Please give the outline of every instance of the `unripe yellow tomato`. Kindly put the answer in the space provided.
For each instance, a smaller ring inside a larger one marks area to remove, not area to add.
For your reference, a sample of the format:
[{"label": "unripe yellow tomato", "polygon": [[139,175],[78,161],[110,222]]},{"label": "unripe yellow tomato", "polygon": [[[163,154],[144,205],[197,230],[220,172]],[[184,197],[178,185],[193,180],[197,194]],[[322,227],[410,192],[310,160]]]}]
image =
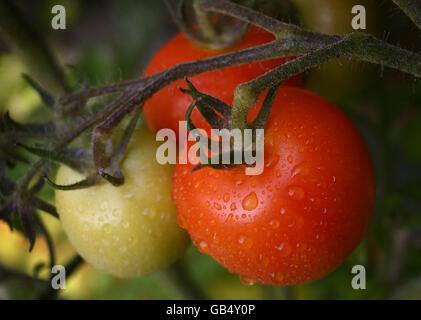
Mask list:
[{"label": "unripe yellow tomato", "polygon": [[[327,34],[343,34],[357,31],[366,32],[377,36],[381,36],[383,31],[382,14],[382,7],[378,0],[291,0],[297,9],[300,22],[307,28],[319,32]],[[312,69],[308,74],[307,81],[307,87],[332,101],[339,101],[348,96],[357,93],[362,88],[368,84],[371,79],[375,69],[373,65],[367,63],[356,61],[351,61],[347,58],[340,58],[324,63],[320,67]],[[366,30],[354,30],[351,25],[351,21],[356,14],[352,14],[352,8],[356,5],[363,5],[366,10]]]},{"label": "unripe yellow tomato", "polygon": [[[56,190],[56,206],[64,229],[70,241],[76,250],[86,261],[99,270],[122,278],[144,276],[159,271],[169,265],[182,255],[189,243],[188,234],[178,226],[176,216],[176,208],[171,199],[172,182],[171,177],[173,169],[173,165],[160,165],[156,160],[156,150],[159,145],[153,134],[144,130],[137,130],[133,134],[121,166],[125,177],[125,184],[117,188],[106,182],[86,189],[67,191]],[[58,171],[56,182],[61,185],[68,185],[79,181],[84,178],[78,173],[67,167],[63,166]]]}]

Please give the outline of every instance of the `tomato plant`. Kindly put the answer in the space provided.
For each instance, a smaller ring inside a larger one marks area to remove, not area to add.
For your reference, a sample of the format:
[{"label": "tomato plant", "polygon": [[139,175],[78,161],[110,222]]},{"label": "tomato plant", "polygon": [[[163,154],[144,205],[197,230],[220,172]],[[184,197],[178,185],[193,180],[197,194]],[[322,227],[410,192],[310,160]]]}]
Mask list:
[{"label": "tomato plant", "polygon": [[[375,187],[373,168],[368,150],[362,137],[349,118],[336,106],[314,93],[296,87],[281,87],[276,97],[265,130],[264,154],[265,168],[261,175],[246,176],[242,166],[229,170],[217,170],[207,167],[191,173],[192,165],[177,164],[173,179],[174,186],[173,198],[177,206],[179,224],[188,231],[199,250],[210,255],[230,271],[241,275],[244,281],[278,285],[292,285],[316,280],[334,270],[359,244],[367,230],[374,207]],[[257,106],[248,113],[251,118],[256,115]]]},{"label": "tomato plant", "polygon": [[[253,26],[242,40],[234,47],[224,52],[208,50],[197,46],[185,37],[182,33],[178,34],[167,43],[155,54],[146,69],[145,76],[149,76],[167,69],[181,63],[212,57],[225,53],[260,45],[274,40],[274,35],[264,30]],[[236,66],[201,74],[190,78],[199,91],[214,96],[231,106],[236,86],[241,83],[249,81],[282,64],[292,58],[282,58]],[[183,81],[179,80],[172,83],[157,93],[144,104],[143,114],[149,129],[155,131],[164,128],[173,129],[178,135],[178,121],[184,120],[188,106],[192,102],[191,98],[178,90],[179,86],[183,85]],[[196,109],[192,117],[193,121],[200,127],[206,126],[205,122]],[[302,77],[298,75],[286,81],[286,85],[301,85]]]},{"label": "tomato plant", "polygon": [[[173,166],[158,164],[155,158],[155,154],[157,146],[153,134],[141,129],[134,133],[122,166],[126,179],[125,185],[117,188],[105,182],[85,190],[61,191],[56,191],[56,204],[63,227],[71,243],[82,257],[96,268],[105,272],[121,277],[143,276],[161,270],[176,260],[184,251],[189,243],[187,234],[176,223],[176,209],[170,198],[172,186],[171,177]],[[64,185],[74,183],[82,179],[81,175],[64,166],[58,171],[57,182]]]}]

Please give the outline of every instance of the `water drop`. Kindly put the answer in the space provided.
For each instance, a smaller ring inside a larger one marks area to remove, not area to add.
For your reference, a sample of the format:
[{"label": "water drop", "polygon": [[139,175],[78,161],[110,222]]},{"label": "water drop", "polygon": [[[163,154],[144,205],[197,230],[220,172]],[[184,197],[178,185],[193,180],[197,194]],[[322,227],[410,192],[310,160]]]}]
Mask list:
[{"label": "water drop", "polygon": [[281,252],[281,257],[286,257],[291,254],[292,249],[290,245],[283,243],[281,243],[281,245],[277,247],[275,247],[277,250]]},{"label": "water drop", "polygon": [[222,207],[218,202],[214,202],[214,208],[218,210],[221,210],[222,208]]},{"label": "water drop", "polygon": [[108,201],[105,201],[100,204],[100,208],[101,210],[105,210],[108,206]]},{"label": "water drop", "polygon": [[296,175],[306,176],[308,175],[310,171],[309,168],[306,163],[302,163],[294,167],[291,173],[293,177],[298,176]]},{"label": "water drop", "polygon": [[258,204],[258,200],[257,196],[255,192],[252,192],[246,196],[243,200],[242,202],[242,206],[244,210],[251,211],[255,209],[256,208]]},{"label": "water drop", "polygon": [[250,278],[243,276],[240,275],[240,279],[241,281],[244,285],[248,285],[250,286],[255,284],[255,281]]},{"label": "water drop", "polygon": [[305,191],[300,187],[296,186],[293,186],[289,188],[288,191],[289,196],[295,200],[301,200],[303,199],[305,195]]},{"label": "water drop", "polygon": [[111,234],[111,226],[109,224],[105,224],[103,227],[105,233],[109,234],[110,232]]},{"label": "water drop", "polygon": [[279,227],[280,223],[278,220],[271,220],[269,223],[271,227],[275,229]]},{"label": "water drop", "polygon": [[208,244],[204,241],[202,241],[199,243],[199,247],[201,250],[203,252],[208,250]]},{"label": "water drop", "polygon": [[223,196],[223,200],[224,202],[228,202],[230,199],[230,195],[227,193],[226,192]]}]

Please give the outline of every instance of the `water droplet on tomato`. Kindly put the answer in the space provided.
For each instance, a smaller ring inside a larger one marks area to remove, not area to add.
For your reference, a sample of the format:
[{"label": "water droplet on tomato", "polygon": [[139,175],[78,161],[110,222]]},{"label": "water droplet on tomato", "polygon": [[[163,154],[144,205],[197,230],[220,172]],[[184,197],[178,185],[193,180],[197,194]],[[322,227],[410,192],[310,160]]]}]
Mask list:
[{"label": "water droplet on tomato", "polygon": [[265,166],[268,168],[269,168],[276,165],[277,164],[279,160],[279,156],[277,155],[274,156],[270,159],[269,160],[266,164]]},{"label": "water droplet on tomato", "polygon": [[230,206],[230,208],[233,212],[234,211],[237,209],[236,203],[232,203]]},{"label": "water droplet on tomato", "polygon": [[305,191],[300,187],[296,186],[293,186],[289,188],[288,191],[289,196],[295,200],[301,200],[303,199],[305,195]]},{"label": "water droplet on tomato", "polygon": [[255,192],[252,192],[246,196],[243,200],[242,202],[242,206],[244,210],[251,211],[255,209],[256,208],[258,204],[258,200],[257,196]]},{"label": "water droplet on tomato", "polygon": [[310,171],[309,168],[306,163],[301,163],[293,168],[291,172],[291,175],[294,177],[298,175],[302,176],[306,176],[308,175]]},{"label": "water droplet on tomato", "polygon": [[240,236],[238,240],[239,244],[240,244],[247,248],[251,248],[253,244],[253,240],[252,239],[245,236]]},{"label": "water droplet on tomato", "polygon": [[224,221],[227,223],[228,223],[232,222],[234,217],[233,214],[229,214],[226,220]]},{"label": "water droplet on tomato", "polygon": [[240,275],[240,279],[241,281],[244,285],[248,285],[250,286],[255,284],[255,281],[248,277],[247,277]]},{"label": "water droplet on tomato", "polygon": [[226,192],[223,196],[223,200],[224,202],[228,202],[230,199],[230,195],[227,193]]},{"label": "water droplet on tomato", "polygon": [[200,241],[199,246],[200,251],[204,252],[208,251],[208,244],[204,241]]},{"label": "water droplet on tomato", "polygon": [[288,155],[287,160],[291,165],[293,162],[293,156],[292,155]]},{"label": "water droplet on tomato", "polygon": [[214,202],[214,208],[218,210],[221,210],[222,208],[222,207],[218,202]]},{"label": "water droplet on tomato", "polygon": [[100,204],[100,209],[103,210],[107,209],[108,205],[108,201],[105,201]]},{"label": "water droplet on tomato", "polygon": [[111,226],[109,224],[105,224],[103,227],[105,233],[109,234],[110,232],[111,234]]},{"label": "water droplet on tomato", "polygon": [[281,252],[281,257],[286,257],[291,254],[292,249],[290,245],[283,242],[277,247],[275,247],[277,250]]},{"label": "water droplet on tomato", "polygon": [[271,220],[269,223],[271,227],[275,229],[279,227],[280,223],[278,220]]}]

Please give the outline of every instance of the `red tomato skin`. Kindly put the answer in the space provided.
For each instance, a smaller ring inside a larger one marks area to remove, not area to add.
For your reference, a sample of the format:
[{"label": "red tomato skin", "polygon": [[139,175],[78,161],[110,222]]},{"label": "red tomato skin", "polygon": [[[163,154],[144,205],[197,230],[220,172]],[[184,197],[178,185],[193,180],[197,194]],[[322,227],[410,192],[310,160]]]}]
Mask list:
[{"label": "red tomato skin", "polygon": [[[337,107],[320,96],[300,88],[281,87],[276,97],[265,131],[265,167],[262,175],[246,176],[243,166],[229,170],[217,170],[207,167],[190,174],[193,164],[177,165],[173,177],[173,198],[178,210],[178,222],[188,233],[199,250],[209,255],[233,273],[240,274],[245,281],[276,285],[294,285],[314,281],[330,273],[344,261],[362,240],[369,226],[375,203],[375,185],[374,172],[368,149],[362,137],[350,119]],[[255,106],[249,113],[250,119],[258,113]]]},{"label": "red tomato skin", "polygon": [[[213,57],[218,55],[259,45],[269,42],[275,39],[273,35],[262,29],[253,26],[241,41],[231,49],[224,51],[213,51],[199,47],[192,43],[181,33],[177,34],[156,53],[145,70],[145,77],[165,70],[178,64]],[[236,66],[197,75],[189,78],[198,90],[211,95],[231,105],[235,88],[241,83],[249,81],[284,63],[293,58],[282,58]],[[155,132],[163,128],[173,129],[178,136],[178,122],[185,120],[185,114],[192,100],[190,96],[181,92],[178,87],[186,87],[184,80],[178,80],[164,88],[148,99],[143,108],[143,115],[149,130]],[[194,109],[192,117],[195,124],[201,128],[207,127],[199,112]],[[285,85],[302,85],[302,79],[301,74],[286,80]]]}]

